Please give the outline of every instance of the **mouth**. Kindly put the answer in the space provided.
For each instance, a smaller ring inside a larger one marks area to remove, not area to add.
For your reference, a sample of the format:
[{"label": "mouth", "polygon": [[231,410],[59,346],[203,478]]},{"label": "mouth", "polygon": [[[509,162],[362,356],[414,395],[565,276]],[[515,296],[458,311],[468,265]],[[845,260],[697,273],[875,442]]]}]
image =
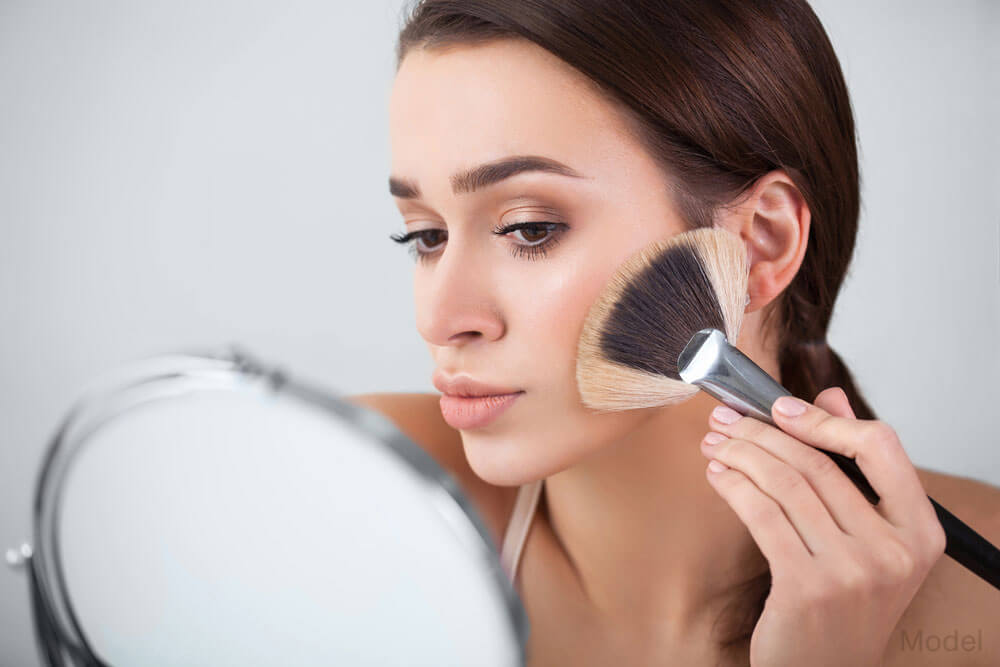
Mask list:
[{"label": "mouth", "polygon": [[491,423],[507,411],[524,391],[518,391],[510,393],[476,396],[462,396],[451,394],[442,394],[440,401],[442,416],[449,425],[458,430],[469,430],[484,427]]}]

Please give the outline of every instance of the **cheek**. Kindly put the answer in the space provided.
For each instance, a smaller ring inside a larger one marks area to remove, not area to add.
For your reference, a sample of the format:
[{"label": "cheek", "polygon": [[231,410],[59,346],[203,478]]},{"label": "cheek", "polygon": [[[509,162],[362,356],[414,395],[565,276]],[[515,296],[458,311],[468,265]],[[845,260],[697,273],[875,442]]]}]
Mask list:
[{"label": "cheek", "polygon": [[[520,320],[512,323],[511,332],[517,331],[518,356],[523,356],[535,385],[546,390],[542,402],[551,411],[554,407],[564,413],[570,409],[575,416],[577,406],[581,407],[575,377],[577,347],[583,324],[595,296],[600,291],[600,282],[588,268],[589,263],[580,258],[567,259],[563,257],[558,268],[551,266],[538,273],[538,279],[530,282],[530,291],[521,294]],[[530,359],[536,364],[532,369]]]},{"label": "cheek", "polygon": [[527,306],[522,323],[523,331],[530,332],[530,336],[551,350],[575,350],[576,338],[591,303],[589,287],[584,284],[592,280],[585,267],[585,263],[574,258],[564,258],[559,267],[551,265],[543,271],[539,271],[536,278],[530,281],[530,287],[519,296]]},{"label": "cheek", "polygon": [[575,386],[576,357],[578,342],[591,307],[595,303],[619,265],[634,251],[631,246],[619,248],[613,247],[622,240],[596,239],[578,245],[571,254],[566,254],[537,273],[537,277],[529,282],[530,290],[522,292],[519,298],[525,307],[521,308],[522,316],[516,327],[526,335],[526,350],[541,360],[548,371],[551,384],[571,383],[573,402],[580,402]]}]

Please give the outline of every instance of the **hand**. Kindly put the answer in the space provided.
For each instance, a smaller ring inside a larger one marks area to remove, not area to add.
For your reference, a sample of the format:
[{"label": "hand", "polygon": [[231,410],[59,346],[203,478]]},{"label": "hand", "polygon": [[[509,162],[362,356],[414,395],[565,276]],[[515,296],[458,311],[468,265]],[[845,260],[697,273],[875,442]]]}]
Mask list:
[{"label": "hand", "polygon": [[[745,415],[728,425],[711,416],[710,428],[727,438],[715,445],[701,443],[702,454],[729,467],[721,472],[706,471],[709,482],[746,525],[769,565],[773,584],[749,643],[751,666],[764,667],[876,666],[880,664],[893,630],[935,562],[944,552],[946,536],[922,485],[893,428],[878,420],[857,420],[842,389],[831,387],[818,394],[814,405],[792,398],[806,410],[794,418],[778,412],[779,399],[771,415],[779,428]],[[830,458],[813,446],[853,457],[881,500],[874,507]]]}]

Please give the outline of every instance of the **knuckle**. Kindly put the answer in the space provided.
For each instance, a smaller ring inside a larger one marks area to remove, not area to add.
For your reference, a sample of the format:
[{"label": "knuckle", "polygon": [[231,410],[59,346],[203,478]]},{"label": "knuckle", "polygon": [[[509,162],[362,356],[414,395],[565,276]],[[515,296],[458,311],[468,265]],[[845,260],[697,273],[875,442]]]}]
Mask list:
[{"label": "knuckle", "polygon": [[818,477],[822,477],[834,474],[834,470],[840,470],[832,458],[818,451],[808,452],[808,458],[806,466],[808,471],[813,475]]},{"label": "knuckle", "polygon": [[895,430],[888,424],[879,420],[872,420],[866,425],[861,439],[863,444],[868,451],[880,455],[890,453],[899,447],[899,441]]},{"label": "knuckle", "polygon": [[846,558],[837,571],[837,580],[841,589],[851,592],[867,591],[875,587],[877,579],[869,566],[859,559]]},{"label": "knuckle", "polygon": [[778,504],[771,500],[761,500],[752,506],[747,513],[749,521],[758,524],[767,524],[776,521],[783,516],[783,512]]},{"label": "knuckle", "polygon": [[824,411],[816,415],[813,427],[816,432],[822,434],[822,439],[829,439],[838,437],[839,423],[843,420]]},{"label": "knuckle", "polygon": [[720,474],[715,484],[724,492],[727,497],[732,497],[739,496],[742,492],[749,480],[737,469],[730,467],[730,469],[725,471],[726,474]]},{"label": "knuckle", "polygon": [[836,424],[832,415],[821,410],[817,410],[815,415],[811,417],[812,421],[812,429],[818,437],[818,441],[826,441],[837,437]]},{"label": "knuckle", "polygon": [[768,427],[768,425],[759,420],[747,417],[743,417],[734,423],[734,427],[741,438],[752,440],[757,439]]},{"label": "knuckle", "polygon": [[737,437],[730,437],[730,438],[715,445],[717,452],[726,452],[727,458],[738,459],[745,451],[745,442]]},{"label": "knuckle", "polygon": [[834,416],[825,411],[821,411],[816,414],[815,421],[815,427],[819,429],[829,429],[834,424],[836,420]]},{"label": "knuckle", "polygon": [[777,476],[772,483],[775,492],[780,495],[795,496],[805,492],[811,488],[808,483],[802,475],[793,469],[790,468]]},{"label": "knuckle", "polygon": [[907,545],[894,539],[886,542],[877,552],[878,561],[886,578],[896,580],[909,578],[917,570],[918,562],[916,557]]}]

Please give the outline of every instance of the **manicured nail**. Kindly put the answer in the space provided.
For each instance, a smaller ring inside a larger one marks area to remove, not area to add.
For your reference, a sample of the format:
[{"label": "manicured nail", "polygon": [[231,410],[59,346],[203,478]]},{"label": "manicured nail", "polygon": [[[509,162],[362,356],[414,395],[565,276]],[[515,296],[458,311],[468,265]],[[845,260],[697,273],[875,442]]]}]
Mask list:
[{"label": "manicured nail", "polygon": [[803,401],[791,396],[782,396],[775,402],[774,407],[776,411],[786,416],[791,417],[799,416],[804,413],[806,409],[806,405]]},{"label": "manicured nail", "polygon": [[714,472],[720,472],[725,470],[729,467],[717,460],[713,459],[708,462],[708,469]]},{"label": "manicured nail", "polygon": [[713,432],[709,432],[704,438],[704,442],[708,445],[714,445],[725,440],[727,436]]},{"label": "manicured nail", "polygon": [[721,405],[714,408],[712,415],[719,422],[726,424],[731,424],[740,419],[742,415],[728,407],[723,405]]}]

